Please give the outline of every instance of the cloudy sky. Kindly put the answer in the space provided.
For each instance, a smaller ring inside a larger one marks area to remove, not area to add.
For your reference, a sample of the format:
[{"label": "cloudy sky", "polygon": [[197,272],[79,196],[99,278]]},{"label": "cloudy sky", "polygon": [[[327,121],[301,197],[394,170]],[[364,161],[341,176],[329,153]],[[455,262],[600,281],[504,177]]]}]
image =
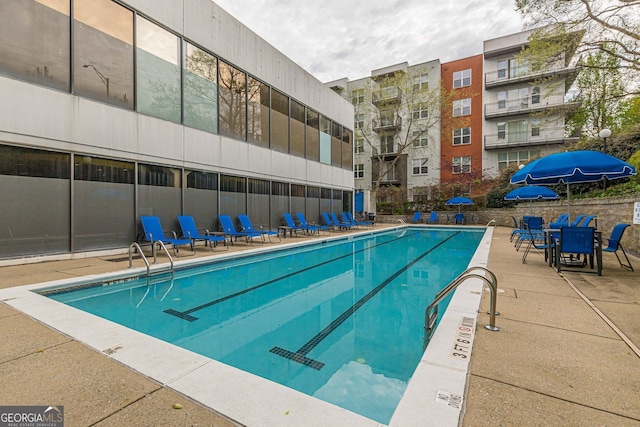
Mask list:
[{"label": "cloudy sky", "polygon": [[321,81],[326,82],[346,77],[353,80],[369,76],[372,70],[403,62],[413,65],[436,59],[445,62],[482,53],[482,41],[520,31],[522,27],[520,17],[515,11],[515,0],[322,0],[318,1],[298,0],[213,0],[222,8]]}]

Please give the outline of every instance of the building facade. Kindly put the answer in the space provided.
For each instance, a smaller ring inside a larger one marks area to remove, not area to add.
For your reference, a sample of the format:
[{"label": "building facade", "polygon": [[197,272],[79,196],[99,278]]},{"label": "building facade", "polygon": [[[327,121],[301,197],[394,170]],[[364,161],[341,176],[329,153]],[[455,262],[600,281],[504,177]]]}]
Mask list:
[{"label": "building facade", "polygon": [[577,74],[578,69],[570,46],[558,57],[549,59],[542,64],[535,64],[518,56],[527,45],[531,30],[484,41],[484,157],[483,161],[485,176],[491,177],[497,176],[500,170],[512,164],[524,164],[535,158],[563,150],[566,144],[579,140],[579,135],[567,135],[565,131],[565,122],[579,107],[580,101],[568,94]]},{"label": "building facade", "polygon": [[377,191],[379,200],[384,198],[384,188],[396,187],[406,191],[406,199],[418,202],[428,197],[428,188],[440,182],[440,106],[439,102],[440,82],[440,62],[436,60],[410,66],[406,62],[371,71],[371,76],[352,81],[346,78],[325,84],[354,104],[354,190],[365,195],[364,211],[376,212],[375,203],[368,195]]},{"label": "building facade", "polygon": [[200,227],[217,230],[217,214],[249,213],[254,223],[272,227],[281,224],[283,212],[305,212],[310,221],[319,221],[321,211],[351,210],[353,194],[353,106],[340,97],[209,0],[91,0],[8,0],[0,2],[0,185],[0,224],[0,259],[126,248],[141,235],[139,215],[158,215],[165,230],[177,230],[176,217],[181,214],[193,215]]},{"label": "building facade", "polygon": [[447,109],[442,111],[441,154],[441,160],[440,165],[442,182],[469,182],[474,179],[481,179],[483,170],[482,157],[483,148],[482,141],[483,115],[482,93],[483,87],[483,59],[482,54],[470,57],[443,63],[441,73],[443,90],[450,99],[447,103]]}]

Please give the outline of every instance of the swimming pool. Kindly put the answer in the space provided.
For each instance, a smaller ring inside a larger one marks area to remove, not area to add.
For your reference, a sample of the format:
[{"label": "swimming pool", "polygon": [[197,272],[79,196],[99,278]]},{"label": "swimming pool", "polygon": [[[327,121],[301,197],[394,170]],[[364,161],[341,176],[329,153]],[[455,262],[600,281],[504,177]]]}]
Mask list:
[{"label": "swimming pool", "polygon": [[[334,403],[343,395],[364,394],[380,389],[395,390],[401,396],[408,378],[399,375],[404,370],[410,376],[421,359],[423,311],[434,295],[423,296],[426,281],[442,281],[440,288],[466,267],[485,229],[462,232],[455,229],[404,228],[377,235],[367,241],[355,236],[345,239],[323,241],[318,253],[312,256],[308,247],[298,254],[283,250],[260,256],[277,260],[275,266],[265,269],[255,260],[242,259],[230,261],[234,266],[219,263],[198,268],[202,273],[188,279],[178,270],[174,282],[147,284],[128,281],[106,285],[108,305],[98,300],[96,288],[87,288],[77,292],[60,294],[55,297],[71,304],[89,304],[89,310],[107,318],[113,315],[102,311],[104,306],[119,306],[129,326],[264,377],[285,372],[293,384],[283,383]],[[131,363],[130,342],[95,337],[97,330],[85,330],[78,334],[100,342],[91,344],[102,351],[109,350],[112,357]],[[195,366],[170,365],[175,372],[151,373],[166,379],[162,380],[180,391],[188,374],[204,364],[238,376],[214,363],[196,357]],[[379,263],[373,255],[386,246],[397,252],[395,244],[401,234],[412,240],[407,256]],[[395,299],[403,303],[403,310],[419,312],[415,325],[394,308],[387,309],[379,301]],[[415,339],[418,355],[412,356],[397,334],[405,328]],[[467,241],[458,248],[452,245],[442,258],[434,248],[451,245],[465,234],[475,234],[474,245]],[[199,278],[212,271],[223,275],[216,280],[216,286],[207,286],[197,291]],[[141,322],[152,310],[171,320],[162,326],[156,321],[146,325]],[[468,259],[453,272],[450,252],[467,252]],[[392,347],[387,359],[412,359],[412,363],[384,365],[385,347]],[[473,291],[465,290],[466,294],[476,297],[475,307],[470,310],[474,320],[482,285]],[[428,272],[422,263],[444,265],[442,271]],[[406,392],[394,418],[411,401]],[[366,415],[381,422],[389,422],[390,412],[385,415]],[[238,342],[240,336],[247,336],[255,351]],[[234,276],[232,270],[245,267],[253,271]],[[292,360],[288,353],[301,354],[310,359]],[[287,289],[283,296],[272,292],[274,286]],[[334,356],[345,349],[349,355],[344,360]],[[176,330],[188,331],[187,337],[176,338]],[[259,320],[252,326],[242,323],[248,318]],[[437,342],[440,329],[449,322],[443,321],[432,341]],[[194,394],[212,394],[204,386]],[[200,368],[199,379],[191,378],[190,383],[200,382],[204,370]],[[328,277],[318,278],[319,270],[329,271]],[[379,329],[352,329],[361,325],[373,326]],[[392,334],[379,328],[391,323]],[[410,385],[423,375],[416,370]],[[259,283],[249,282],[251,277],[261,278]],[[322,414],[326,415],[328,407],[320,405]],[[238,307],[249,307],[248,312],[237,311]],[[119,344],[105,347],[107,341]],[[252,393],[245,388],[244,398]],[[261,389],[273,387],[260,383]],[[309,288],[306,296],[301,288]],[[380,335],[383,344],[375,340]],[[291,307],[301,308],[292,313]],[[487,243],[486,232],[482,242]],[[275,319],[274,314],[285,315]],[[144,363],[138,359],[133,364]]]}]

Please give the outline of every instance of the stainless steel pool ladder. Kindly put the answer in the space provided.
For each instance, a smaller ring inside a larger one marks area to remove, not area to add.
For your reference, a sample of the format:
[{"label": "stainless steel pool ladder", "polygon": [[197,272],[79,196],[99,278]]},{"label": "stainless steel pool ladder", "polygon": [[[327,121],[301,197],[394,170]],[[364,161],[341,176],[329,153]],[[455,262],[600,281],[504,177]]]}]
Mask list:
[{"label": "stainless steel pool ladder", "polygon": [[[133,242],[129,248],[129,268],[132,268],[132,264],[133,260],[132,256],[134,248],[139,253],[144,262],[146,266],[147,272],[147,277],[151,276],[150,264],[146,256],[143,252],[140,246],[137,242]],[[159,246],[164,252],[168,258],[170,262],[170,267],[169,271],[173,274],[174,270],[174,263],[172,258],[169,252],[163,242],[159,241],[152,242],[152,251],[154,262],[152,263],[157,264],[157,259],[156,252],[157,254],[156,246]],[[166,270],[159,270],[157,271],[153,271],[158,273],[168,271]]]},{"label": "stainless steel pool ladder", "polygon": [[[438,304],[451,292],[459,285],[468,279],[473,278],[477,278],[482,280],[489,286],[490,292],[490,308],[489,312],[490,318],[490,324],[484,327],[491,331],[500,331],[499,327],[495,326],[495,316],[500,313],[496,312],[497,290],[497,278],[491,271],[484,267],[479,266],[475,266],[467,269],[459,275],[436,295],[435,299],[427,308],[425,312],[424,337],[423,350],[426,348],[434,332],[436,323],[438,316]],[[474,270],[481,270],[488,274],[489,278],[477,273],[473,273]]]}]

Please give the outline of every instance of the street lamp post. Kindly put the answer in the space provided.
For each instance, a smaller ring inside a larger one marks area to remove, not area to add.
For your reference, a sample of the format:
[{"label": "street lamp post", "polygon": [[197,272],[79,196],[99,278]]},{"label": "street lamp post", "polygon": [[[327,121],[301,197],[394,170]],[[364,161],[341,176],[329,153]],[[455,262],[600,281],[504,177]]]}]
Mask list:
[{"label": "street lamp post", "polygon": [[[603,142],[603,153],[607,154],[607,148],[606,143],[608,138],[610,137],[612,133],[610,129],[606,128],[603,128],[599,133],[599,137],[602,138]],[[607,186],[607,181],[606,177],[603,178],[604,184],[604,190],[606,190]]]},{"label": "street lamp post", "polygon": [[109,78],[104,76],[94,65],[90,64],[85,64],[84,63],[83,68],[92,68],[106,87],[106,90],[107,98],[109,98],[110,86]]}]

